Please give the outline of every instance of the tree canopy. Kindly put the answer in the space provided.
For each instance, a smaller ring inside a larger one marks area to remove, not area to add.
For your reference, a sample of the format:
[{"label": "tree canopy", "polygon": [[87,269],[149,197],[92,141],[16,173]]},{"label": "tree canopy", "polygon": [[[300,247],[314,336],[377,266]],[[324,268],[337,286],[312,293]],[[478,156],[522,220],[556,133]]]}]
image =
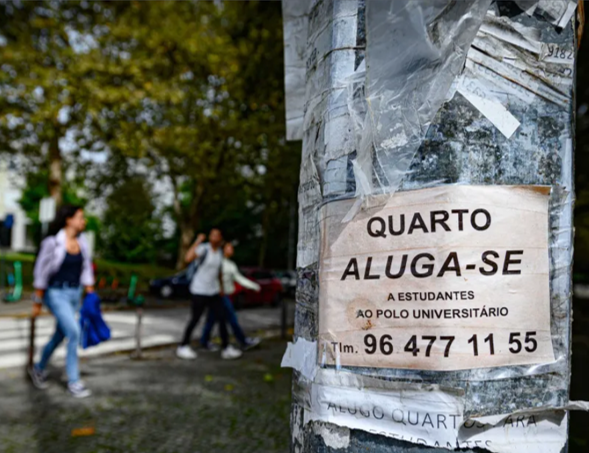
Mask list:
[{"label": "tree canopy", "polygon": [[[168,210],[177,226],[178,262],[198,230],[215,223],[226,229],[228,237],[241,241],[248,262],[286,266],[286,244],[298,177],[299,150],[285,143],[281,12],[279,2],[76,2],[54,1],[45,3],[9,2],[0,4],[0,151],[24,155],[32,173],[47,173],[47,192],[60,203],[67,180],[66,170],[84,180],[86,191],[123,210],[122,201],[133,204],[133,197],[122,197],[122,191],[140,192],[135,179],[139,175],[149,180],[143,191],[150,194],[154,186],[168,187],[172,194]],[[114,218],[105,215],[104,230]],[[276,244],[268,247],[269,236]],[[130,187],[120,183],[129,179]]]}]

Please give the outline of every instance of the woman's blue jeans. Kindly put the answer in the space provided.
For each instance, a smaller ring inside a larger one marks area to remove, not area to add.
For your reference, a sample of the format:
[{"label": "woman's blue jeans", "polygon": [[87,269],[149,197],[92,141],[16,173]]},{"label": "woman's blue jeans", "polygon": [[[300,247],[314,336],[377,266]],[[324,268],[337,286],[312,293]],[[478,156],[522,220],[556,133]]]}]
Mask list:
[{"label": "woman's blue jeans", "polygon": [[53,353],[63,340],[67,337],[66,371],[69,383],[73,383],[79,381],[80,377],[79,372],[77,351],[80,335],[80,328],[77,318],[77,313],[79,309],[81,298],[81,288],[49,288],[45,294],[44,302],[56,319],[56,330],[53,336],[43,350],[40,362],[36,365],[39,370],[45,369]]},{"label": "woman's blue jeans", "polygon": [[[238,322],[236,313],[233,304],[228,296],[224,296],[223,299],[224,306],[226,313],[226,319],[230,326],[236,339],[242,346],[246,346],[246,337]],[[209,310],[206,323],[201,338],[201,345],[205,347],[208,346],[213,328],[217,320],[213,312]]]}]

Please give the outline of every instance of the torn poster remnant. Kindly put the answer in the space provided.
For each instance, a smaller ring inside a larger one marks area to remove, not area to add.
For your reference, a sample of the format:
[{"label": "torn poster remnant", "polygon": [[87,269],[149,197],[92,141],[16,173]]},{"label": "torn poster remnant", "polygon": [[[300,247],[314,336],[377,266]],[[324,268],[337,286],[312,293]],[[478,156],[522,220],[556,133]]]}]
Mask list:
[{"label": "torn poster remnant", "polygon": [[434,390],[426,392],[408,388],[404,390],[360,389],[313,384],[311,392],[312,398],[312,407],[310,411],[305,411],[305,422],[314,421],[321,421],[383,435],[423,445],[434,444],[441,445],[454,444],[458,436],[458,431],[463,421],[463,408],[461,400],[453,395]]},{"label": "torn poster remnant", "polygon": [[304,338],[299,337],[295,343],[289,342],[285,353],[282,360],[281,367],[288,367],[293,368],[300,372],[304,377],[310,381],[314,379],[317,369],[317,341],[309,341]]},{"label": "torn poster remnant", "polygon": [[285,75],[285,93],[287,140],[301,140],[303,135],[303,122],[305,95],[305,88],[306,66],[305,66],[309,12],[311,0],[297,0],[295,1],[286,1],[282,2],[284,30],[284,53]]},{"label": "torn poster remnant", "polygon": [[498,101],[489,96],[487,90],[479,90],[473,89],[474,81],[462,83],[456,90],[461,94],[491,122],[495,125],[504,136],[509,139],[520,126],[520,122]]},{"label": "torn poster remnant", "polygon": [[484,448],[494,453],[561,453],[567,439],[568,427],[568,417],[565,411],[542,411],[544,412],[522,413],[515,415],[484,417],[466,421],[460,429],[458,438],[461,445],[470,446],[484,445]]},{"label": "torn poster remnant", "polygon": [[[476,418],[464,420],[463,398],[461,394],[441,387],[386,381],[329,370],[321,370],[311,388],[311,405],[304,410],[304,424],[312,421],[323,422],[346,428],[356,429],[421,445],[452,450],[471,448],[480,448],[495,453],[560,453],[567,438],[567,416],[565,410],[542,410]],[[343,439],[339,435],[332,440],[346,443],[350,440],[344,433]]]}]

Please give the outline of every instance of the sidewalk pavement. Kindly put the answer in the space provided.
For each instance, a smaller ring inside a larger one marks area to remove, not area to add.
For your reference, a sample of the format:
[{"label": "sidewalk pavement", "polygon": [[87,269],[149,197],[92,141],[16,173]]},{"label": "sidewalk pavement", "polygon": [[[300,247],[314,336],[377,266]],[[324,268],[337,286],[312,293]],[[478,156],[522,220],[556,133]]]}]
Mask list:
[{"label": "sidewalk pavement", "polygon": [[31,313],[33,304],[32,300],[29,298],[23,298],[21,301],[13,303],[7,303],[0,300],[0,318],[7,317],[22,317],[27,316]]},{"label": "sidewalk pavement", "polygon": [[285,344],[276,340],[268,340],[236,361],[222,361],[217,353],[200,352],[197,361],[182,361],[174,357],[174,348],[167,347],[147,352],[145,360],[133,361],[128,356],[118,355],[94,358],[82,364],[83,379],[94,392],[93,397],[78,401],[66,394],[61,369],[52,371],[50,388],[45,392],[34,389],[23,378],[22,369],[0,370],[0,382],[2,405],[0,412],[0,450],[4,453],[98,453],[102,452],[181,453],[286,453],[289,449],[290,371],[279,367]]},{"label": "sidewalk pavement", "polygon": [[[189,317],[190,308],[145,308],[142,320],[142,348],[174,344],[179,341]],[[30,321],[28,317],[8,317],[0,317],[0,368],[21,367],[26,364],[29,341]],[[137,318],[134,310],[104,312],[104,318],[111,329],[111,340],[86,350],[80,350],[80,357],[88,357],[117,352],[134,350],[136,343],[135,337]],[[281,319],[281,312],[279,308],[260,307],[240,310],[238,314],[241,325],[246,332],[255,332],[259,330],[279,329]],[[40,316],[36,322],[36,349],[38,354],[54,332],[55,321],[52,316]],[[65,349],[62,345],[55,353],[55,358],[58,362],[65,357]],[[198,339],[204,323],[204,318],[192,338]],[[289,321],[293,320],[294,304],[289,304]]]},{"label": "sidewalk pavement", "polygon": [[[14,303],[7,303],[0,300],[0,318],[11,317],[28,317],[32,310],[33,303],[30,292],[25,294],[23,298],[19,301]],[[190,301],[186,300],[161,300],[148,295],[145,301],[144,307],[151,309],[164,309],[190,307]],[[103,311],[107,312],[114,311],[131,311],[135,309],[122,299],[118,303],[106,302],[102,302],[101,306]],[[43,307],[43,313],[48,313],[46,307]]]}]

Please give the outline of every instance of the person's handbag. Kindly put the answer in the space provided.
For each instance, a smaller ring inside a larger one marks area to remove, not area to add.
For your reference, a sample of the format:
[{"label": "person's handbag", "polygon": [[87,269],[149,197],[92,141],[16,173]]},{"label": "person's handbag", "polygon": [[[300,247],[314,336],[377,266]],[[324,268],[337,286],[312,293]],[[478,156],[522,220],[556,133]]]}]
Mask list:
[{"label": "person's handbag", "polygon": [[102,317],[100,306],[100,299],[96,293],[90,293],[85,296],[80,313],[80,323],[81,329],[80,344],[83,349],[94,346],[111,338],[111,333],[110,329]]}]

